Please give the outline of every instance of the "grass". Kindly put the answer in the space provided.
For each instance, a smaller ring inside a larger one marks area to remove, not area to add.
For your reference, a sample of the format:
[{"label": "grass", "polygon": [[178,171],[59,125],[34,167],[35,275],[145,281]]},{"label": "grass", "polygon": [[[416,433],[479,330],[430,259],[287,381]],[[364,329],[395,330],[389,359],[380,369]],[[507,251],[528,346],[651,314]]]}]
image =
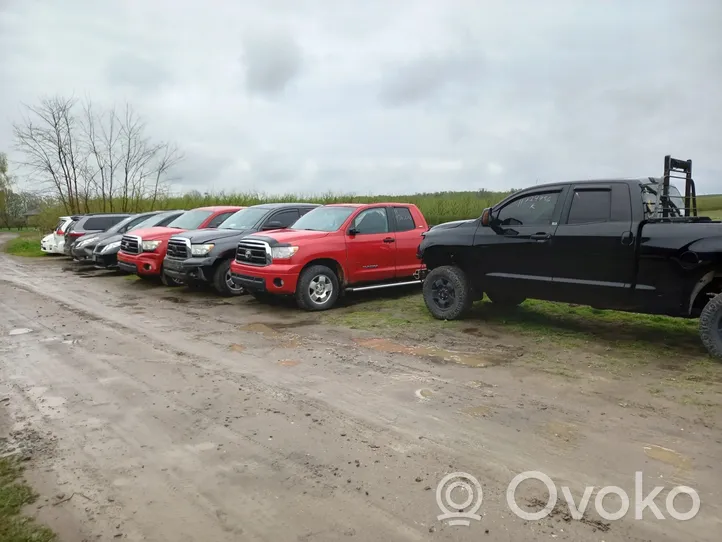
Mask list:
[{"label": "grass", "polygon": [[22,515],[22,507],[35,501],[37,496],[27,484],[21,479],[22,467],[15,459],[4,458],[0,460],[0,542],[48,542],[56,539],[54,533],[47,528],[36,523],[33,519]]},{"label": "grass", "polygon": [[20,233],[20,235],[6,242],[3,246],[4,251],[13,255],[27,257],[42,257],[46,255],[40,248],[40,242],[44,235],[38,231],[32,230],[27,230]]},{"label": "grass", "polygon": [[481,336],[497,333],[519,338],[532,344],[536,343],[540,352],[550,344],[563,349],[583,348],[596,354],[607,367],[617,372],[650,365],[681,373],[674,376],[680,386],[698,387],[702,384],[722,384],[722,364],[710,358],[699,339],[697,320],[594,309],[590,307],[534,300],[528,300],[518,307],[506,309],[495,306],[486,300],[475,303],[468,318],[458,321],[437,321],[430,315],[420,294],[416,292],[403,295],[390,293],[359,303],[349,296],[349,307],[323,315],[328,324],[388,334],[419,333],[430,335],[448,332]]}]

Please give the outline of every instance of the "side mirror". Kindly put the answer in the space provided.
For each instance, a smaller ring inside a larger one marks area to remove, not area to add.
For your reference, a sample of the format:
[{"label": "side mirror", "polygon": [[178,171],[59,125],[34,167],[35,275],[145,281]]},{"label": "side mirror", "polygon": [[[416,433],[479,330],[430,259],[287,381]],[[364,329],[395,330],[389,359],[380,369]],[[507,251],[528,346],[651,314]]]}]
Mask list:
[{"label": "side mirror", "polygon": [[284,229],[284,227],[281,222],[277,221],[271,221],[263,226],[261,230],[267,230]]},{"label": "side mirror", "polygon": [[491,225],[492,217],[492,208],[490,207],[484,209],[481,216],[481,225],[485,227],[489,227]]},{"label": "side mirror", "polygon": [[348,231],[348,235],[353,236],[354,236],[360,233],[361,232],[357,229],[353,227],[351,227]]}]

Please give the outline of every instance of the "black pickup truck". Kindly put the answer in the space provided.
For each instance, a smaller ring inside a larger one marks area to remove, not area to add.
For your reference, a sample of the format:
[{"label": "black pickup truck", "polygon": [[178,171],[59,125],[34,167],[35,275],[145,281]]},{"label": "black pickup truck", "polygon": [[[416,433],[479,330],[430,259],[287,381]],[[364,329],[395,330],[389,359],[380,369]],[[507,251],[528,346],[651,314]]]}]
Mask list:
[{"label": "black pickup truck", "polygon": [[317,204],[301,203],[271,203],[247,207],[230,216],[216,228],[187,231],[169,238],[167,252],[163,264],[166,274],[190,287],[204,283],[211,283],[217,292],[225,296],[232,296],[244,293],[244,289],[230,281],[230,263],[234,259],[238,243],[241,238],[256,232],[288,228],[307,212],[317,207]]},{"label": "black pickup truck", "polygon": [[[441,225],[426,232],[417,254],[429,270],[422,289],[428,311],[439,320],[462,318],[473,302],[487,296],[494,304],[514,306],[529,298],[588,305],[597,308],[698,319],[701,340],[712,356],[722,357],[722,222],[698,215],[690,160],[679,160],[666,156],[664,175],[660,178],[563,182],[535,186],[513,193],[495,206],[485,209],[478,219]],[[684,197],[670,182],[671,177],[685,179]]]}]

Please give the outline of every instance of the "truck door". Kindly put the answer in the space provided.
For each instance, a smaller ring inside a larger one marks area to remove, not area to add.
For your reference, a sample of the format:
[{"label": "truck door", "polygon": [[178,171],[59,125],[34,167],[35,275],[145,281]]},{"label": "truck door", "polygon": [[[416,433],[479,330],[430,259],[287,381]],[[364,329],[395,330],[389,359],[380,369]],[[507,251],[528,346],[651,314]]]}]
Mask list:
[{"label": "truck door", "polygon": [[395,278],[412,278],[414,273],[421,268],[421,261],[417,258],[416,251],[419,244],[423,239],[421,234],[426,229],[420,224],[416,224],[413,215],[408,207],[402,206],[394,206],[389,208],[391,221],[395,235]]},{"label": "truck door", "polygon": [[635,245],[632,230],[632,216],[630,192],[627,183],[589,183],[573,185],[567,196],[559,226],[556,231],[552,248],[552,259],[554,267],[554,285],[555,297],[559,300],[605,307],[624,302],[630,295],[635,259]]},{"label": "truck door", "polygon": [[346,244],[349,272],[348,283],[353,284],[364,282],[375,282],[393,279],[395,274],[396,252],[396,234],[391,230],[387,207],[374,207],[365,209],[358,213],[352,221],[346,236]]},{"label": "truck door", "polygon": [[561,185],[557,187],[526,191],[511,199],[498,209],[494,209],[492,222],[489,228],[483,227],[478,229],[474,239],[476,264],[483,272],[482,282],[486,284],[485,291],[504,293],[511,292],[518,295],[541,298],[547,297],[552,279],[551,246],[554,242],[554,235],[563,204],[566,185]]}]

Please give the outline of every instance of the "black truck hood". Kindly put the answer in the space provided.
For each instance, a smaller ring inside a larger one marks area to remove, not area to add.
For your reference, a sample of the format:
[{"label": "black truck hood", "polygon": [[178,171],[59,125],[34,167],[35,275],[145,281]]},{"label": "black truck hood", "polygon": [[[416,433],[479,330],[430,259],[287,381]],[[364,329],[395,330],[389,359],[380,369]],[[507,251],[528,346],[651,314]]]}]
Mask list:
[{"label": "black truck hood", "polygon": [[430,228],[430,231],[434,231],[442,229],[446,229],[455,228],[473,223],[478,219],[469,219],[467,220],[461,220],[448,222],[436,225]]},{"label": "black truck hood", "polygon": [[174,236],[189,239],[192,244],[203,244],[229,238],[240,238],[253,232],[253,230],[214,229],[210,228],[182,232]]}]

